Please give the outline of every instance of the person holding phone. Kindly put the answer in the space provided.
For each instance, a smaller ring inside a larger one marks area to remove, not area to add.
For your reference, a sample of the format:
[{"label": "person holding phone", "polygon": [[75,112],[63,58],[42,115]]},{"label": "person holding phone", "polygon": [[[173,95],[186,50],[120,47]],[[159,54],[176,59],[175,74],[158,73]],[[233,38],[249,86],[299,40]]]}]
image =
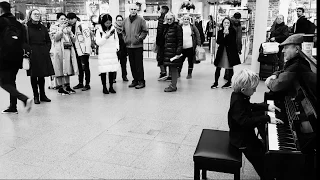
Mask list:
[{"label": "person holding phone", "polygon": [[57,22],[51,26],[50,31],[50,36],[52,41],[52,45],[51,52],[53,54],[52,58],[53,66],[54,66],[56,82],[57,82],[58,93],[62,95],[68,95],[76,92],[70,86],[70,76],[77,75],[79,74],[78,66],[74,47],[72,43],[75,41],[75,37],[70,28],[67,21],[65,13],[57,13]]},{"label": "person holding phone", "polygon": [[[99,63],[98,69],[100,73],[101,80],[103,88],[103,93],[106,94],[112,93],[116,93],[116,92],[113,87],[114,79],[115,79],[117,70],[120,68],[120,64],[118,60],[117,53],[119,50],[119,39],[114,27],[112,24],[112,17],[108,14],[102,14],[104,15],[100,15],[99,21],[100,27],[97,29],[96,34],[96,42],[99,47],[98,60],[98,65]],[[106,73],[108,73],[109,77],[109,90],[107,89],[106,84]]]}]

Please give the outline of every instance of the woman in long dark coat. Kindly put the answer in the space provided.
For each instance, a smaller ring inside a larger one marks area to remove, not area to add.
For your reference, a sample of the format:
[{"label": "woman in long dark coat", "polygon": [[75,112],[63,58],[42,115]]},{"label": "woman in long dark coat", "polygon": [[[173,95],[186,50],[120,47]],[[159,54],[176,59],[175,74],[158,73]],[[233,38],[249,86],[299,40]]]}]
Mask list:
[{"label": "woman in long dark coat", "polygon": [[[34,104],[40,104],[40,101],[51,102],[51,100],[46,96],[45,91],[45,77],[49,76],[54,75],[54,71],[52,63],[50,56],[51,40],[49,36],[47,28],[40,22],[41,16],[40,11],[36,9],[32,9],[29,13],[27,24],[28,32],[28,39],[29,45],[31,49],[30,70],[27,71],[27,75],[30,76],[34,97]],[[39,92],[38,90],[39,87]]]},{"label": "woman in long dark coat", "polygon": [[[175,21],[175,17],[173,13],[170,12],[165,15],[165,19],[163,35],[161,37],[162,39],[160,40],[163,44],[164,49],[161,55],[160,55],[164,62],[164,66],[169,66],[169,70],[172,76],[171,84],[166,88],[163,90],[166,92],[172,92],[177,91],[177,87],[178,71],[178,67],[181,67],[183,63],[184,59],[180,58],[182,54],[183,44],[183,36],[182,27],[176,22]],[[174,60],[170,59],[172,58],[176,59]]]},{"label": "woman in long dark coat", "polygon": [[222,28],[218,31],[217,44],[219,44],[215,61],[214,62],[215,67],[216,65],[215,77],[215,81],[211,88],[214,89],[218,87],[218,80],[220,76],[221,67],[222,68],[229,69],[230,76],[229,74],[226,84],[221,87],[224,88],[230,88],[231,86],[231,80],[234,72],[233,71],[233,66],[237,65],[241,63],[239,58],[236,40],[236,32],[234,28],[232,26],[230,18],[226,17],[227,18],[224,18],[221,24]]},{"label": "woman in long dark coat", "polygon": [[[284,41],[289,37],[289,30],[287,25],[285,25],[283,15],[278,15],[275,21],[271,27],[270,32],[271,32],[269,40],[273,42],[277,42],[280,44]],[[284,65],[284,57],[282,50],[283,50],[283,46],[279,46],[279,51],[277,55],[279,59],[279,69],[282,70]]]}]

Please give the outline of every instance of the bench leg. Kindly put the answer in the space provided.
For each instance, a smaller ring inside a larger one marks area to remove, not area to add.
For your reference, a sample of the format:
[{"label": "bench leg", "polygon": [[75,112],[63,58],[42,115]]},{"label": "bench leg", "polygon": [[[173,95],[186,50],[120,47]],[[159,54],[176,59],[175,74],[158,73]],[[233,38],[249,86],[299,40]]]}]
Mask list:
[{"label": "bench leg", "polygon": [[202,169],[202,179],[206,180],[207,178],[207,170],[206,169]]},{"label": "bench leg", "polygon": [[240,180],[240,168],[238,172],[234,174],[234,180]]},{"label": "bench leg", "polygon": [[196,164],[195,162],[194,165],[194,180],[200,180],[200,169],[199,168]]}]

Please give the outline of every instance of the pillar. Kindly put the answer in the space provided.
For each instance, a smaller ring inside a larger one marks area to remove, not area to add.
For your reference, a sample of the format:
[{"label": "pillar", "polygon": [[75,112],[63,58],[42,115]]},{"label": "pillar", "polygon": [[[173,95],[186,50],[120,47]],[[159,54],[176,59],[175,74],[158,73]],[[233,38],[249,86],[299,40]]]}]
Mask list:
[{"label": "pillar", "polygon": [[247,6],[248,0],[241,0],[241,7],[243,7]]},{"label": "pillar", "polygon": [[268,14],[269,0],[257,0],[256,3],[255,18],[254,28],[253,41],[252,60],[251,64],[251,68],[254,72],[259,73],[260,65],[260,63],[256,60],[258,60],[260,44],[266,41],[266,36],[267,26]]},{"label": "pillar", "polygon": [[119,0],[109,0],[109,7],[110,15],[115,19],[116,16],[120,14],[119,9],[120,9]]},{"label": "pillar", "polygon": [[280,1],[279,2],[279,14],[280,14],[284,16],[284,21],[287,26],[288,11],[290,2],[290,0],[282,0]]}]

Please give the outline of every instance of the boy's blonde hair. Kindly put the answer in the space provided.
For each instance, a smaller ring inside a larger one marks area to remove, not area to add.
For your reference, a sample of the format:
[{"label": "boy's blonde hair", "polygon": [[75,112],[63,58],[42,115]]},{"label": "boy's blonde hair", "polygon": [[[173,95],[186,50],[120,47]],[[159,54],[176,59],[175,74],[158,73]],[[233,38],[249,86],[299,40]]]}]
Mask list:
[{"label": "boy's blonde hair", "polygon": [[240,92],[242,88],[252,88],[252,89],[257,87],[259,83],[259,76],[254,72],[248,69],[243,69],[237,74],[232,77],[232,87],[233,87],[235,92]]}]

